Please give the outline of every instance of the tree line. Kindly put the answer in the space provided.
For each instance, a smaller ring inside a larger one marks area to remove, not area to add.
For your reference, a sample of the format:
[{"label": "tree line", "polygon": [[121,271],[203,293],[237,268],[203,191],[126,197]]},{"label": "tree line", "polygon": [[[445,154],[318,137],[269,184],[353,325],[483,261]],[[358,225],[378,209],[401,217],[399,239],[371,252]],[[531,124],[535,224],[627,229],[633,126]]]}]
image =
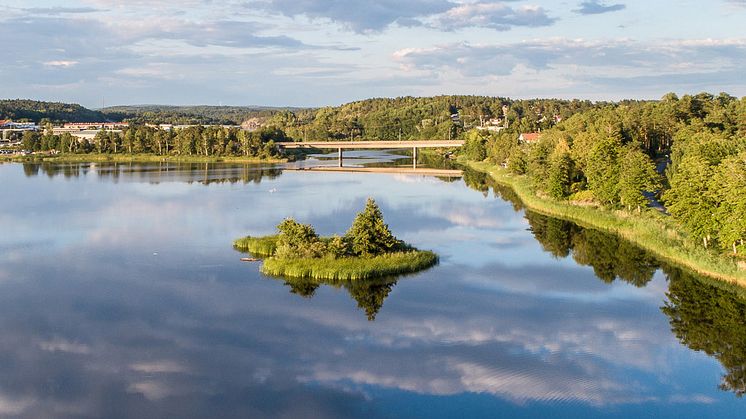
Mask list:
[{"label": "tree line", "polygon": [[7,100],[0,100],[0,119],[10,119],[16,121],[30,121],[38,123],[46,120],[56,122],[78,122],[107,121],[103,113],[89,109],[77,104],[38,101],[25,99],[9,99]]},{"label": "tree line", "polygon": [[239,125],[244,121],[250,118],[256,118],[267,119],[280,110],[275,108],[263,107],[223,106],[175,106],[153,105],[140,105],[138,106],[116,106],[104,108],[100,111],[109,119],[117,121],[125,121],[139,125],[146,124],[207,125]]},{"label": "tree line", "polygon": [[538,141],[523,144],[519,140],[519,131],[508,129],[497,134],[480,131],[467,132],[463,152],[470,160],[487,160],[505,167],[514,174],[526,175],[539,193],[556,199],[595,204],[612,209],[623,209],[639,213],[652,202],[660,200],[675,221],[703,246],[726,249],[743,254],[746,235],[746,98],[739,99],[723,93],[717,96],[703,93],[679,98],[671,93],[654,102],[627,102],[603,105],[577,113],[553,127],[542,131]]},{"label": "tree line", "polygon": [[250,132],[235,128],[195,126],[171,131],[147,126],[132,126],[120,132],[100,130],[92,141],[77,138],[68,133],[56,135],[49,130],[42,132],[25,131],[22,138],[22,148],[31,151],[45,151],[56,150],[61,152],[74,153],[143,154],[190,156],[237,156],[267,158],[280,156],[276,143],[288,140],[284,132],[275,128],[264,128],[258,131]]}]

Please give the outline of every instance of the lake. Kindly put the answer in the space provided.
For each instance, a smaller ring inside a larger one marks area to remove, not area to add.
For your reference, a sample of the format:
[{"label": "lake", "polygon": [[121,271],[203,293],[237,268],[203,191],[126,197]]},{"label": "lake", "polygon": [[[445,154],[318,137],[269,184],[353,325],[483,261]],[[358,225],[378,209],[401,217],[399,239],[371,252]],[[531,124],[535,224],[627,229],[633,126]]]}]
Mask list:
[{"label": "lake", "polygon": [[[610,235],[525,211],[511,192],[470,171],[461,180],[407,175],[283,171],[281,165],[177,164],[0,164],[0,417],[75,417],[139,418],[158,417],[400,417],[413,418],[486,417],[734,417],[745,406],[738,396],[746,390],[746,301],[731,290],[659,262],[645,252]],[[440,255],[440,265],[419,274],[362,283],[321,284],[264,277],[256,263],[244,263],[230,244],[239,236],[270,234],[285,216],[313,224],[321,235],[343,234],[368,197],[375,197],[394,235],[420,248],[433,250]],[[346,152],[346,163],[407,164],[406,157],[379,152]],[[319,156],[300,165],[337,163],[329,156]]]}]

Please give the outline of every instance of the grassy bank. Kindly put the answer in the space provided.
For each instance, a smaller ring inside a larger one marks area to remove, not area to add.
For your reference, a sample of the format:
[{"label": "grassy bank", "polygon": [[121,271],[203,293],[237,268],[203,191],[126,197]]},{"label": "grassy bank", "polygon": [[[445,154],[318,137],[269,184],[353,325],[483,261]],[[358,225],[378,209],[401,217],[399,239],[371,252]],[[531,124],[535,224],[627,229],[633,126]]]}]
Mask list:
[{"label": "grassy bank", "polygon": [[314,258],[283,259],[272,257],[265,260],[261,269],[262,273],[269,275],[286,277],[337,280],[364,280],[402,274],[412,273],[426,269],[436,264],[439,258],[431,251],[410,251],[393,253],[372,257]]},{"label": "grassy bank", "polygon": [[249,236],[235,240],[233,244],[235,249],[241,252],[248,253],[258,257],[269,257],[275,254],[277,246],[278,235],[270,235],[272,236],[254,237]]},{"label": "grassy bank", "polygon": [[66,163],[114,162],[134,162],[138,163],[161,162],[188,163],[276,163],[286,162],[286,159],[269,158],[226,156],[222,157],[212,156],[168,156],[149,154],[107,154],[89,153],[85,154],[67,153],[63,153],[56,155],[42,155],[12,156],[6,155],[0,156],[0,162],[43,162]]},{"label": "grassy bank", "polygon": [[738,269],[735,259],[703,249],[687,238],[668,217],[654,210],[646,211],[638,215],[633,215],[623,211],[613,211],[592,207],[574,205],[570,203],[537,196],[531,182],[525,176],[513,175],[506,170],[484,162],[463,162],[470,167],[489,174],[496,182],[511,187],[519,197],[526,207],[539,213],[571,221],[583,226],[611,232],[649,251],[660,259],[669,263],[706,276],[741,286],[746,288],[746,272]]},{"label": "grassy bank", "polygon": [[[438,258],[433,252],[416,250],[398,252],[370,257],[343,257],[335,258],[331,257],[311,258],[281,258],[274,256],[277,246],[277,235],[261,237],[246,237],[234,241],[234,249],[250,253],[255,256],[265,258],[260,271],[266,275],[304,279],[325,280],[364,280],[417,272],[437,264]],[[324,242],[329,238],[322,238]]]}]

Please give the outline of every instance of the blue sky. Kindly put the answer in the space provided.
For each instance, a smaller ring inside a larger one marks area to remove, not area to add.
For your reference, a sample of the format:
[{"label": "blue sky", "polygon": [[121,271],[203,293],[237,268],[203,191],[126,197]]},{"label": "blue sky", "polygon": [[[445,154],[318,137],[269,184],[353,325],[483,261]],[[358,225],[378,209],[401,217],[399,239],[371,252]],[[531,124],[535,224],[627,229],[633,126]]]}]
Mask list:
[{"label": "blue sky", "polygon": [[746,96],[746,0],[673,1],[627,0],[513,1],[463,0],[193,0],[1,0],[0,37],[4,50],[0,74],[4,84],[0,96],[76,102],[92,107],[119,104],[213,104],[295,106],[332,105],[370,97],[410,95],[467,94],[506,96],[517,98],[548,97],[597,99],[658,98],[667,92],[688,93],[725,91],[737,96]]}]

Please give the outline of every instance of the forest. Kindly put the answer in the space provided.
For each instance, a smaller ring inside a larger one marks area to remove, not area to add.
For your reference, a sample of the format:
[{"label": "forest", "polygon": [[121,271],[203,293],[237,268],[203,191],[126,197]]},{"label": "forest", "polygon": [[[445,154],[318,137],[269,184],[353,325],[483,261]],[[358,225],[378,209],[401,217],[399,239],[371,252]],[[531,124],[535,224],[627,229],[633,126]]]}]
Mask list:
[{"label": "forest", "polygon": [[116,106],[100,109],[106,118],[115,121],[125,121],[135,124],[160,124],[193,125],[199,124],[206,125],[239,125],[248,119],[255,118],[266,120],[282,110],[277,108],[256,106],[257,107],[235,106],[175,106],[153,105],[140,105],[136,106]]},{"label": "forest", "polygon": [[8,100],[0,100],[0,119],[8,119],[16,121],[29,121],[39,123],[44,121],[57,122],[80,122],[103,121],[107,120],[104,114],[100,112],[88,109],[80,105],[55,102],[47,102],[22,99],[10,99]]},{"label": "forest", "polygon": [[508,124],[517,130],[529,131],[551,128],[558,119],[566,118],[576,113],[593,108],[602,104],[579,100],[536,99],[532,100],[514,100],[506,98],[479,96],[437,96],[433,97],[409,97],[368,99],[334,107],[326,107],[318,109],[290,110],[278,111],[264,123],[282,129],[293,139],[307,141],[346,140],[443,140],[460,138],[467,130],[494,120],[508,120]]},{"label": "forest", "polygon": [[671,93],[654,102],[632,102],[598,106],[578,113],[543,131],[537,142],[521,143],[518,138],[518,130],[509,129],[496,134],[479,131],[468,131],[463,152],[469,160],[484,161],[507,168],[511,173],[529,178],[538,194],[578,205],[596,206],[638,214],[652,206],[671,216],[681,228],[706,248],[716,248],[740,255],[746,252],[744,241],[746,237],[746,98],[740,100],[724,93],[717,96],[704,93],[679,97]]}]

